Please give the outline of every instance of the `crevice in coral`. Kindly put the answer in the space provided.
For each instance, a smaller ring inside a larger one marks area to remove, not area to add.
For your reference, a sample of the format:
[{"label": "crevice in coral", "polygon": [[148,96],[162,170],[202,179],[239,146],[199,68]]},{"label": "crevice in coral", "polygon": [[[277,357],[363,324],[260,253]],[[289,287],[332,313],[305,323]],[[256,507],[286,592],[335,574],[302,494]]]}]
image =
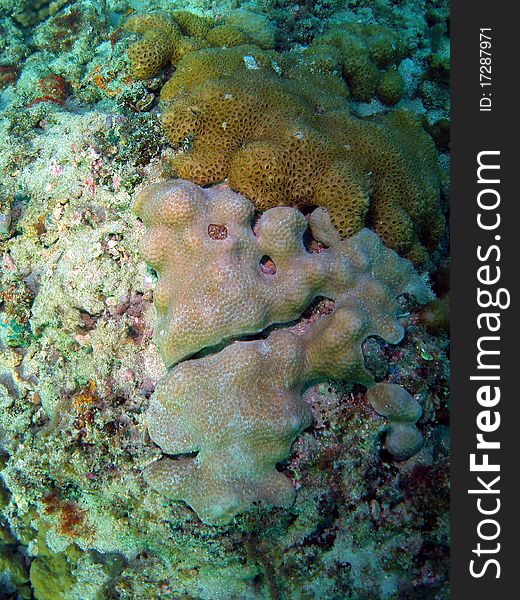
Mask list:
[{"label": "crevice in coral", "polygon": [[276,265],[272,258],[264,254],[261,259],[259,264],[261,272],[266,275],[272,275],[276,274],[277,270]]}]

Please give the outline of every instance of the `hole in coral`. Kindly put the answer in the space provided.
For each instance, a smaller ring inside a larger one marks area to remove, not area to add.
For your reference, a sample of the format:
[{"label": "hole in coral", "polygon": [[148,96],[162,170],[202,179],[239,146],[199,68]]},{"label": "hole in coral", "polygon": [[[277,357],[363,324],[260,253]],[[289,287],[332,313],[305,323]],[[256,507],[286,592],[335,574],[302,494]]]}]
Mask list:
[{"label": "hole in coral", "polygon": [[226,226],[218,224],[210,224],[208,227],[208,233],[209,237],[216,240],[220,240],[225,239],[228,235],[228,231]]},{"label": "hole in coral", "polygon": [[251,228],[255,237],[257,234],[257,226],[260,219],[263,213],[263,211],[256,210],[253,217],[251,224]]},{"label": "hole in coral", "polygon": [[270,256],[264,255],[261,259],[259,264],[261,272],[267,275],[274,275],[276,272],[276,266],[274,262]]},{"label": "hole in coral", "polygon": [[334,300],[327,298],[323,296],[317,296],[312,302],[304,311],[302,315],[302,319],[309,320],[312,322],[324,316],[329,315],[333,313],[335,308],[335,304]]}]

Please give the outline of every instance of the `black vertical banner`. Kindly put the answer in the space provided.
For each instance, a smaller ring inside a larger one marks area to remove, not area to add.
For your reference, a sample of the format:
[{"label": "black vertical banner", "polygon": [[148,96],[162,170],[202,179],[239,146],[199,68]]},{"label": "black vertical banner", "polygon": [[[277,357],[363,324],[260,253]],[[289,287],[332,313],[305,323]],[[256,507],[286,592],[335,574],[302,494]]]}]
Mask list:
[{"label": "black vertical banner", "polygon": [[519,79],[519,4],[507,1],[453,0],[451,12],[452,64],[452,126],[451,130],[452,172],[451,228],[452,238],[451,288],[452,300],[452,457],[452,598],[493,599],[520,597],[516,583],[520,570],[517,564],[520,524],[517,512],[520,494],[518,461],[520,457],[520,401],[516,376],[520,375],[518,296],[514,287],[520,275],[520,158],[518,112],[520,104]]}]

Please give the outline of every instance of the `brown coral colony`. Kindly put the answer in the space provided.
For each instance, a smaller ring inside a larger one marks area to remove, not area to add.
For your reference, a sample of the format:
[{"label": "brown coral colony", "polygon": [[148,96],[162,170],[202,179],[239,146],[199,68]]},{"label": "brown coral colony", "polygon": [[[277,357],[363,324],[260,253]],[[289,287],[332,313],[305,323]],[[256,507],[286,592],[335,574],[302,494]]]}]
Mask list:
[{"label": "brown coral colony", "polygon": [[368,226],[375,230],[386,244],[422,267],[439,244],[445,223],[439,201],[440,177],[435,146],[415,115],[401,108],[366,120],[351,115],[350,98],[365,101],[377,96],[388,105],[396,105],[403,93],[403,79],[396,68],[406,52],[395,33],[383,27],[354,24],[335,27],[314,41],[302,54],[275,52],[269,42],[254,44],[250,33],[233,24],[217,23],[182,10],[171,14],[157,13],[131,16],[125,28],[143,37],[128,48],[134,77],[141,79],[153,76],[169,63],[175,64],[175,71],[160,93],[163,106],[162,124],[172,145],[189,148],[174,158],[173,164],[178,176],[204,186],[227,180],[232,188],[248,197],[261,211],[278,205],[327,207],[333,224],[345,238]]}]

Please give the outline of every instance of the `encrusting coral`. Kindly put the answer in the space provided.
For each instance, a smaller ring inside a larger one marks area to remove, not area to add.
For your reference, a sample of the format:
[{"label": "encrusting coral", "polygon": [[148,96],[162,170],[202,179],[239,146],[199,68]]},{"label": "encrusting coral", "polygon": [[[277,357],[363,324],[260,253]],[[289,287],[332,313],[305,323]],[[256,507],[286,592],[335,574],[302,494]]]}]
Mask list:
[{"label": "encrusting coral", "polygon": [[357,119],[341,108],[347,96],[339,93],[342,88],[326,89],[326,79],[319,89],[304,80],[282,78],[268,54],[251,46],[239,46],[231,49],[205,49],[188,54],[178,65],[175,73],[163,88],[161,96],[164,103],[163,126],[170,141],[175,145],[188,144],[188,151],[174,158],[174,166],[180,177],[205,185],[228,179],[230,186],[249,197],[261,211],[280,204],[303,208],[307,206],[323,206],[328,209],[333,223],[344,238],[370,224],[386,244],[404,255],[410,254],[420,262],[437,246],[445,223],[439,205],[439,178],[434,145],[413,114],[401,110],[369,121]]},{"label": "encrusting coral", "polygon": [[[440,179],[435,146],[418,119],[410,112],[400,110],[367,120],[352,117],[349,108],[349,89],[354,90],[367,80],[366,69],[375,73],[369,95],[376,90],[385,102],[395,104],[402,94],[403,82],[395,67],[404,53],[395,34],[386,28],[354,25],[335,29],[316,39],[305,53],[277,53],[247,42],[255,37],[225,23],[208,30],[208,22],[196,31],[197,36],[187,37],[183,32],[189,31],[176,14],[153,13],[131,17],[126,26],[132,31],[143,33],[143,39],[130,46],[129,53],[135,77],[144,77],[156,73],[164,63],[173,61],[177,68],[161,92],[163,126],[170,143],[185,150],[173,158],[173,166],[180,177],[204,186],[227,179],[231,188],[246,195],[261,211],[281,204],[302,208],[313,206],[327,207],[334,225],[345,238],[368,226],[375,230],[388,246],[421,266],[438,245],[445,223],[439,201]],[[236,32],[227,40],[221,38],[227,30]],[[347,73],[346,82],[338,73]]]},{"label": "encrusting coral", "polygon": [[136,15],[127,20],[124,27],[132,33],[143,34],[143,38],[129,46],[128,55],[131,62],[133,75],[141,80],[152,76],[159,72],[162,67],[167,65],[174,54],[182,52],[179,48],[184,40],[181,30],[175,21],[167,15],[153,13]]},{"label": "encrusting coral", "polygon": [[292,442],[302,430],[310,425],[312,420],[310,410],[299,394],[305,369],[305,357],[299,338],[288,332],[277,331],[266,340],[249,342],[236,342],[219,353],[202,359],[183,362],[166,375],[157,388],[147,413],[147,419],[150,436],[167,454],[176,455],[198,452],[197,458],[176,459],[163,458],[147,467],[144,478],[157,491],[173,499],[185,501],[208,524],[224,524],[255,502],[262,501],[272,505],[289,506],[293,500],[294,490],[289,479],[275,469],[275,465],[288,456]]},{"label": "encrusting coral", "polygon": [[390,420],[385,443],[387,450],[398,460],[403,460],[413,455],[422,447],[423,441],[422,435],[415,424],[422,414],[421,406],[405,389],[398,385],[387,383],[378,383],[368,390],[367,397],[376,412]]},{"label": "encrusting coral", "polygon": [[[289,481],[274,466],[286,457],[295,438],[311,421],[310,413],[299,392],[306,383],[317,378],[331,378],[371,385],[374,379],[365,367],[361,345],[367,337],[376,335],[392,344],[403,338],[403,329],[397,319],[397,296],[408,292],[424,303],[429,293],[411,263],[384,246],[375,234],[367,229],[314,255],[303,246],[307,221],[297,209],[277,206],[261,215],[253,230],[254,207],[247,199],[223,186],[205,190],[188,181],[158,183],[140,194],[135,207],[149,229],[143,241],[144,258],[161,276],[155,298],[158,315],[155,340],[168,367],[194,352],[249,333],[260,332],[271,324],[293,322],[318,294],[336,301],[333,313],[318,320],[305,330],[277,330],[263,340],[237,341],[215,354],[182,362],[171,369],[157,387],[146,416],[151,437],[168,455],[184,455],[197,452],[196,458],[162,459],[146,468],[145,478],[152,487],[173,499],[186,501],[207,524],[225,523],[255,502],[286,506],[295,494]],[[266,255],[272,261],[269,270],[262,267]]]},{"label": "encrusting coral", "polygon": [[[375,25],[364,25],[357,22],[333,26],[323,35],[316,38],[306,51],[312,67],[323,72],[340,71],[345,79],[354,98],[362,102],[368,102],[377,94],[384,103],[392,105],[399,101],[403,93],[403,79],[395,68],[404,56],[406,50],[396,33],[386,27]],[[387,80],[390,72],[392,81]]]},{"label": "encrusting coral", "polygon": [[388,105],[394,105],[398,103],[403,94],[404,86],[404,82],[400,74],[395,68],[389,68],[381,78],[377,86],[377,94],[384,103]]},{"label": "encrusting coral", "polygon": [[[273,324],[293,321],[318,296],[326,296],[336,300],[343,294],[350,274],[343,262],[354,242],[336,244],[330,249],[317,254],[307,252],[302,241],[308,222],[300,212],[289,207],[276,207],[265,212],[256,224],[254,233],[251,226],[255,208],[245,197],[224,186],[203,189],[187,180],[155,184],[144,189],[136,199],[135,210],[148,228],[142,243],[143,258],[158,272],[161,279],[154,296],[158,319],[155,330],[155,340],[167,366],[171,366],[204,348],[215,346],[235,336],[258,333]],[[399,286],[411,278],[412,268],[403,269],[398,257],[387,250],[386,267],[391,263],[393,267],[391,276],[375,271],[376,276],[395,278],[394,285]],[[275,273],[263,272],[263,257],[269,257],[274,264]],[[385,329],[385,338],[392,340],[396,335]],[[386,311],[392,311],[393,301]]]},{"label": "encrusting coral", "polygon": [[125,29],[131,33],[140,34],[143,38],[130,45],[128,52],[133,75],[139,79],[145,79],[156,75],[160,69],[170,63],[177,64],[182,57],[197,49],[207,47],[230,47],[252,42],[263,48],[272,48],[274,44],[274,30],[266,18],[242,9],[233,12],[225,23],[216,23],[212,19],[187,11],[161,12],[145,13],[132,15],[124,24]]}]

